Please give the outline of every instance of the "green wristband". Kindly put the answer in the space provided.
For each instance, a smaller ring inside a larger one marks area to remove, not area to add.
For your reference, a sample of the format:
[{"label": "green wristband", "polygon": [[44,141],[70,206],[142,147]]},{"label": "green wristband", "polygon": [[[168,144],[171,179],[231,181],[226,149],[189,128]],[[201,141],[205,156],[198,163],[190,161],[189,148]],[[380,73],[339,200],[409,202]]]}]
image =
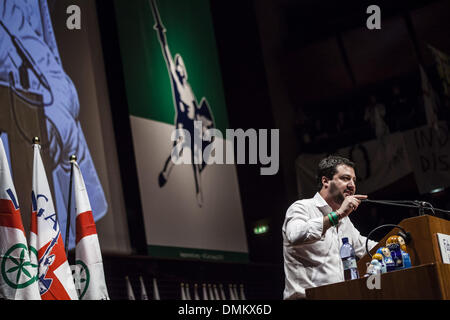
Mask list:
[{"label": "green wristband", "polygon": [[328,214],[328,217],[330,222],[332,226],[335,226],[336,225],[334,220],[331,214]]},{"label": "green wristband", "polygon": [[334,220],[335,225],[338,225],[339,220],[338,216],[336,212],[332,211],[331,214],[331,215]]}]

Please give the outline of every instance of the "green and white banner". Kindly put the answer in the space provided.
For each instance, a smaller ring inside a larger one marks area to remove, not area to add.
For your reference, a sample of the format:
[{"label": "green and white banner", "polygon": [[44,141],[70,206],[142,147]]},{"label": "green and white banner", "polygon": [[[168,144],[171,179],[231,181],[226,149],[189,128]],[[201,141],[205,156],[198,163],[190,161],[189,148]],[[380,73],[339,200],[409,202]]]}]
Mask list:
[{"label": "green and white banner", "polygon": [[137,0],[131,3],[119,0],[115,2],[131,125],[148,248],[151,256],[231,261],[248,261],[248,251],[235,164],[209,164],[205,150],[211,151],[214,142],[227,147],[231,142],[214,134],[214,139],[204,140],[207,132],[224,132],[229,127],[212,21],[208,0],[183,1],[179,0]]}]

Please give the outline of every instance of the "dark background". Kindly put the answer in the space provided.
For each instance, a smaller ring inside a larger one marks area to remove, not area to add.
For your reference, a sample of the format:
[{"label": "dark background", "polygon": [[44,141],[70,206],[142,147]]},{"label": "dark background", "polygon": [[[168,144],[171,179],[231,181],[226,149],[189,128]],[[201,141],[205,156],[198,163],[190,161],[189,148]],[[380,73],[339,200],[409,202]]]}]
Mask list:
[{"label": "dark background", "polygon": [[[104,256],[106,276],[111,299],[126,299],[124,275],[128,274],[138,296],[138,277],[142,274],[151,295],[151,277],[158,278],[161,299],[179,299],[179,282],[202,283],[244,283],[248,299],[281,299],[284,282],[281,228],[286,210],[297,198],[294,160],[300,153],[332,153],[335,149],[374,138],[373,134],[362,119],[369,95],[375,95],[387,108],[386,120],[392,132],[425,124],[421,96],[419,62],[426,69],[433,84],[438,90],[438,82],[433,59],[426,45],[429,44],[450,55],[450,1],[379,1],[372,3],[361,1],[228,0],[211,0],[211,8],[222,74],[230,124],[232,128],[278,128],[280,132],[280,169],[278,175],[261,177],[258,165],[237,165],[237,169],[249,249],[250,264],[236,264],[152,259],[144,256],[146,248],[133,148],[128,117],[127,104],[117,35],[113,0],[96,0],[103,47],[106,70],[126,203],[133,256]],[[419,195],[414,178],[412,174],[369,196],[373,199],[404,199],[429,201],[437,208],[450,208],[447,190],[433,195]],[[382,223],[398,223],[405,218],[417,215],[415,210],[364,205],[350,218],[363,235]],[[389,109],[395,84],[408,102],[410,119]],[[381,9],[381,30],[367,30],[366,25],[366,9],[369,4],[377,4]],[[269,224],[269,233],[255,235],[252,230],[260,221]],[[343,130],[336,132],[334,126],[339,111],[345,115],[345,125]],[[449,120],[444,101],[439,115],[442,120]],[[373,235],[376,241],[387,233],[388,229]],[[304,139],[305,133],[309,136],[309,140]]]}]

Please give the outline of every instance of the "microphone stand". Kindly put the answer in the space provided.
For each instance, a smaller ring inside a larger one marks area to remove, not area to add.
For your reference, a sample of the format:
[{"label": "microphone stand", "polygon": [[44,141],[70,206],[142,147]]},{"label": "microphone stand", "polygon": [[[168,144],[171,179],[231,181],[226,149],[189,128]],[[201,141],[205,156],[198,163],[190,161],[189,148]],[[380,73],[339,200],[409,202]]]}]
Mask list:
[{"label": "microphone stand", "polygon": [[[419,209],[419,216],[425,215],[425,209],[430,209],[435,217],[436,212],[441,212],[450,215],[450,211],[441,209],[434,208],[429,202],[414,200],[376,200],[362,199],[361,202],[380,204],[393,206],[397,206],[409,208],[414,208]],[[410,233],[398,225],[394,224],[386,224],[377,227],[370,231],[367,237],[366,242],[366,251],[369,256],[372,257],[369,251],[368,246],[368,241],[372,233],[377,230],[383,227],[398,227],[402,232],[398,234],[403,237],[407,245],[411,239]]]},{"label": "microphone stand", "polygon": [[436,215],[436,212],[444,213],[450,215],[450,211],[436,208],[433,207],[431,203],[423,201],[413,200],[375,200],[363,199],[360,201],[364,202],[380,204],[395,206],[405,207],[410,208],[414,208],[419,209],[419,216],[425,215],[424,210],[427,209],[431,210],[433,213],[433,215]]}]

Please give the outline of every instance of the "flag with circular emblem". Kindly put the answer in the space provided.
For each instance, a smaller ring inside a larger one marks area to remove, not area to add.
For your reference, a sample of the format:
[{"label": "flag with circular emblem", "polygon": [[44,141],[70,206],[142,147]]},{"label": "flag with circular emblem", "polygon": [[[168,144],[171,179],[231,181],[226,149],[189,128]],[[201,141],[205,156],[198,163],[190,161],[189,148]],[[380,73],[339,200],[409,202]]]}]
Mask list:
[{"label": "flag with circular emblem", "polygon": [[73,167],[74,189],[76,208],[76,275],[80,300],[109,300],[104,273],[102,258],[95,222],[93,216],[87,191],[80,168],[76,161],[72,160]]},{"label": "flag with circular emblem", "polygon": [[39,290],[42,300],[78,300],[78,296],[76,290],[71,270],[67,259],[59,225],[42,159],[40,153],[40,145],[33,144],[34,152],[32,186],[32,211],[30,235],[30,251],[34,249],[37,253],[35,260],[38,267],[37,273]]},{"label": "flag with circular emblem", "polygon": [[24,230],[18,201],[3,143],[0,138],[0,274],[0,298],[12,300],[41,300],[37,284],[36,271],[37,265],[31,263],[25,234]]}]

